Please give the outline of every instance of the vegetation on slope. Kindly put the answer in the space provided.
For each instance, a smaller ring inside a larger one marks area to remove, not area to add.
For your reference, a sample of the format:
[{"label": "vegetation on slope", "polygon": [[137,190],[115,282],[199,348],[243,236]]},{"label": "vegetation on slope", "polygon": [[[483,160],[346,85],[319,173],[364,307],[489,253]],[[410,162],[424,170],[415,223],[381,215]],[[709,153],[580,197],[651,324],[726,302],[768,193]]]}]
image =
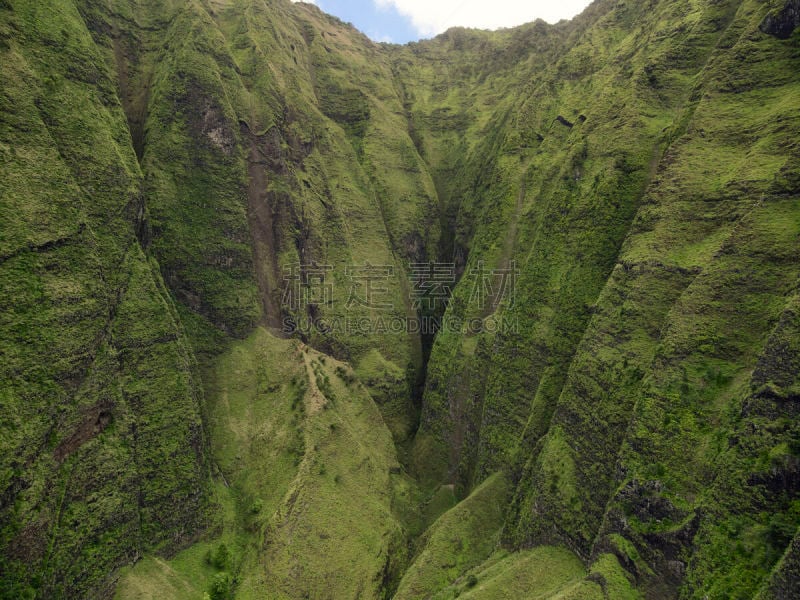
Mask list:
[{"label": "vegetation on slope", "polygon": [[[209,379],[208,420],[212,449],[222,482],[217,486],[218,520],[207,539],[180,554],[167,565],[156,559],[149,559],[122,577],[116,598],[162,598],[164,578],[170,579],[175,598],[198,598],[207,590],[211,595],[221,577],[236,588],[237,598],[263,598],[266,589],[272,599],[327,595],[331,597],[379,597],[384,580],[392,577],[403,556],[403,533],[393,508],[402,501],[403,482],[390,434],[366,389],[352,378],[349,367],[292,340],[280,340],[259,327],[247,340],[234,344],[220,359]],[[221,547],[228,558],[217,558]]]},{"label": "vegetation on slope", "polygon": [[116,566],[135,559],[147,548],[168,552],[184,545],[203,527],[207,474],[200,414],[202,391],[193,374],[194,358],[174,303],[155,262],[145,254],[137,237],[142,215],[142,177],[112,75],[72,2],[2,4],[2,102],[0,134],[3,227],[1,283],[3,359],[0,374],[2,427],[0,457],[0,594],[6,597],[73,597],[105,589]]},{"label": "vegetation on slope", "polygon": [[[0,330],[0,597],[108,597],[118,578],[117,597],[301,597],[787,598],[798,590],[798,418],[800,235],[798,9],[796,0],[597,1],[577,19],[553,26],[540,22],[497,33],[455,29],[433,40],[401,47],[377,44],[311,5],[278,0],[0,0],[0,215]],[[433,305],[415,296],[412,263],[450,263],[450,302]],[[434,335],[379,328],[371,333],[332,326],[347,319],[375,323],[445,315],[449,324]],[[378,302],[353,283],[351,268],[379,268]],[[496,294],[500,272],[513,293]]]}]

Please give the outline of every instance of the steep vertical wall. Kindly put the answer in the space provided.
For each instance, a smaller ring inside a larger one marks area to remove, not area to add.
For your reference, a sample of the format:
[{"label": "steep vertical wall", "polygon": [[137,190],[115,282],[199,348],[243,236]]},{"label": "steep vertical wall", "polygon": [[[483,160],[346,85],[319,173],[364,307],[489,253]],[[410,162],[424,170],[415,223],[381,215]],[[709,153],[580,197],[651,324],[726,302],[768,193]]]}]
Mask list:
[{"label": "steep vertical wall", "polygon": [[173,297],[164,282],[158,265],[140,241],[145,217],[145,184],[116,88],[116,78],[73,3],[3,3],[2,10],[2,215],[2,410],[0,486],[2,596],[8,596],[75,597],[104,587],[109,573],[122,562],[133,560],[148,547],[170,551],[186,544],[203,527],[207,474],[200,411],[202,389],[194,376],[194,357]]},{"label": "steep vertical wall", "polygon": [[[152,550],[169,554],[190,542],[211,523],[218,507],[209,504],[210,463],[203,431],[205,372],[229,343],[263,325],[283,336],[287,324],[299,324],[297,335],[332,355],[352,362],[374,395],[397,441],[408,439],[417,424],[413,395],[421,375],[421,346],[416,334],[368,335],[301,325],[309,319],[405,318],[413,313],[404,262],[427,260],[438,243],[437,193],[410,137],[388,61],[379,48],[337,20],[287,2],[86,1],[2,2],[3,310],[2,587],[3,596],[70,597],[105,594],[114,569]],[[370,264],[385,269],[388,311],[348,303],[353,291],[344,278],[344,268]],[[326,302],[285,303],[287,273],[331,265],[335,284]]]},{"label": "steep vertical wall", "polygon": [[[372,595],[486,594],[539,557],[561,565],[576,594],[664,597],[791,597],[797,587],[798,467],[798,347],[800,78],[796,2],[743,0],[652,1],[598,0],[572,22],[536,23],[495,33],[454,29],[433,40],[402,46],[379,45],[311,5],[278,0],[0,0],[0,211],[0,324],[3,358],[0,370],[0,590],[5,597],[108,596],[115,569],[153,551],[170,555],[219,523],[214,483],[235,475],[233,490],[256,498],[251,481],[273,481],[277,528],[264,527],[258,574],[242,582],[242,595],[270,580],[289,598],[330,586],[347,596],[360,585]],[[315,489],[340,503],[345,492],[360,495],[353,507],[380,536],[357,535],[367,546],[341,544],[350,553],[379,549],[356,579],[309,577],[294,589],[289,583],[299,555],[315,562],[318,543],[291,533],[307,517],[313,534],[329,535],[308,495]],[[312,419],[279,405],[304,377],[355,401]],[[449,304],[426,309],[414,295],[410,264],[432,261],[452,270]],[[276,432],[305,418],[302,454],[281,436],[238,438],[233,390]],[[347,321],[383,322],[443,314],[447,325],[437,332],[341,329]],[[364,302],[348,268],[379,268],[381,302]],[[439,512],[435,503],[452,492],[464,500],[406,550],[401,540]],[[274,474],[243,463],[227,444],[249,446],[255,461],[277,456]],[[324,290],[299,303],[287,291],[322,274]],[[359,477],[323,484],[322,456]],[[267,335],[293,338],[341,362],[325,362]],[[564,544],[579,560],[556,554],[526,554],[529,548]],[[346,451],[361,436],[381,457],[372,465],[367,447]],[[396,463],[385,429],[391,432],[409,479]],[[515,554],[484,563],[499,545]],[[468,571],[488,586],[466,586]],[[456,558],[439,566],[438,553]]]},{"label": "steep vertical wall", "polygon": [[[503,538],[514,547],[564,542],[590,564],[612,552],[652,597],[671,597],[682,584],[685,597],[752,595],[792,538],[797,525],[794,403],[764,395],[763,362],[784,365],[788,354],[775,355],[772,329],[785,320],[797,289],[798,259],[796,129],[798,123],[796,45],[764,34],[767,6],[751,2],[667,3],[597,3],[566,32],[529,30],[551,64],[528,67],[519,59],[478,75],[476,88],[497,96],[493,120],[452,127],[474,141],[460,164],[455,256],[468,256],[448,314],[466,322],[478,319],[477,331],[440,333],[432,352],[414,463],[423,479],[447,480],[467,490],[510,463],[517,488]],[[500,270],[517,267],[516,294],[490,310],[473,302],[483,265]],[[452,32],[433,42],[488,56],[469,64],[488,64],[509,50],[522,29],[507,34],[502,53],[471,32]],[[436,63],[434,51],[405,49],[404,57],[416,52],[434,68],[456,71],[459,63]],[[419,101],[415,119],[422,124],[439,110]],[[433,148],[443,134],[417,127],[417,134]],[[448,106],[460,106],[454,89],[444,86]],[[478,94],[474,93],[455,115],[468,115]],[[511,81],[525,81],[522,93],[510,94]],[[422,78],[408,71],[409,90]]]}]

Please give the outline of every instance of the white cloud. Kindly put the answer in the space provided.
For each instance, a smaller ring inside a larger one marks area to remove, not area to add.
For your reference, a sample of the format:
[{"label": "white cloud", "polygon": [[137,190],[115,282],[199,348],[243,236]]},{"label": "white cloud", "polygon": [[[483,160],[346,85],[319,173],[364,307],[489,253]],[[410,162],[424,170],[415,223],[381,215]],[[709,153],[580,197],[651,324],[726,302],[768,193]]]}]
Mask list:
[{"label": "white cloud", "polygon": [[372,0],[380,7],[394,6],[400,13],[409,17],[420,34],[424,36],[436,35],[453,26],[460,26],[487,29],[516,26],[540,18],[551,23],[575,16],[590,4],[590,0]]}]

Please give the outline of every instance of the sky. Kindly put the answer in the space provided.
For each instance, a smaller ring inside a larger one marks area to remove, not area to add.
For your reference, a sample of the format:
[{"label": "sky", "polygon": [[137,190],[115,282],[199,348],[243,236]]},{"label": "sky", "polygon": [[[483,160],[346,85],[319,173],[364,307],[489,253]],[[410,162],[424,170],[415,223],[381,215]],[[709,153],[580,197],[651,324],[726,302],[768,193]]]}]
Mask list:
[{"label": "sky", "polygon": [[373,40],[383,42],[404,43],[434,36],[453,26],[460,26],[487,29],[516,26],[540,18],[552,23],[571,18],[581,12],[592,0],[304,0],[317,5],[326,12],[354,25]]}]

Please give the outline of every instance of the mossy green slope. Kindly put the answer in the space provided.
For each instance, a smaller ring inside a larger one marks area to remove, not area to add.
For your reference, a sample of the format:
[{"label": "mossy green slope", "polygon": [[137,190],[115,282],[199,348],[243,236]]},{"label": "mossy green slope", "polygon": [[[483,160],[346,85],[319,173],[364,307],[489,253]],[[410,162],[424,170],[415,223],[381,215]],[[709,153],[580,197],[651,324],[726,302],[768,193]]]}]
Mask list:
[{"label": "mossy green slope", "polygon": [[462,576],[465,572],[487,560],[499,546],[503,517],[502,509],[507,500],[508,486],[502,474],[497,473],[478,487],[469,497],[441,516],[416,542],[419,551],[406,571],[394,597],[398,599],[430,597]]},{"label": "mossy green slope", "polygon": [[[140,561],[121,577],[117,597],[333,597],[786,598],[798,590],[798,418],[800,235],[800,80],[796,0],[595,1],[578,19],[552,26],[539,22],[495,33],[459,29],[408,47],[380,45],[311,5],[278,0],[0,0],[0,215],[0,305],[3,363],[0,373],[0,597],[108,597],[120,566]],[[456,280],[439,334],[341,329],[346,320],[396,321],[445,311],[415,302],[408,265],[430,261],[452,263]],[[380,267],[379,301],[360,298],[347,267]],[[324,271],[327,284],[297,303],[286,287],[314,281]],[[492,297],[491,271],[504,273],[514,293]]]},{"label": "mossy green slope", "polygon": [[[216,494],[222,506],[215,535],[179,555],[167,565],[150,558],[122,577],[116,598],[159,598],[165,592],[164,581],[169,580],[175,598],[194,598],[211,589],[215,578],[226,573],[235,584],[237,598],[284,598],[381,596],[381,587],[403,561],[403,530],[393,511],[394,487],[400,471],[392,438],[373,400],[348,367],[296,341],[279,339],[260,328],[245,341],[237,343],[219,359],[215,374],[209,376],[208,419],[212,450],[223,482]],[[224,564],[212,564],[221,544],[228,548],[229,558]]]},{"label": "mossy green slope", "polygon": [[[797,200],[782,182],[792,135],[777,123],[798,118],[797,83],[788,73],[797,51],[757,32],[764,13],[755,4],[741,3],[704,67],[673,141],[646,194],[609,284],[601,295],[573,360],[547,435],[540,441],[541,453],[529,463],[530,480],[522,483],[521,529],[534,540],[569,539],[571,546],[588,557],[604,548],[622,549],[608,534],[616,531],[635,541],[644,561],[632,571],[657,594],[666,595],[685,580],[685,597],[750,597],[788,544],[797,526],[791,485],[774,488],[759,475],[758,455],[794,438],[790,411],[762,409],[749,417],[746,400],[755,390],[759,357],[769,351],[769,334],[796,290]],[[564,486],[563,471],[549,470],[547,457],[558,451],[576,476]],[[753,419],[779,428],[767,438],[741,423]],[[750,59],[732,69],[731,54]],[[771,507],[768,515],[757,516],[762,501]],[[776,520],[789,530],[774,534]],[[793,469],[790,457],[778,469]],[[611,504],[602,489],[614,494]]]},{"label": "mossy green slope", "polygon": [[[755,459],[758,452],[780,454],[792,438],[791,404],[766,410],[780,430],[748,450],[749,460],[724,448],[742,443],[732,427],[748,389],[748,374],[755,368],[773,326],[796,288],[797,220],[793,153],[797,114],[796,41],[781,42],[759,30],[767,10],[757,3],[694,3],[691,10],[666,2],[651,6],[627,4],[598,15],[546,70],[540,70],[524,98],[500,106],[485,131],[480,167],[462,166],[474,194],[465,194],[460,207],[469,257],[449,311],[454,318],[483,320],[486,333],[441,332],[430,362],[417,454],[422,478],[445,479],[467,490],[507,461],[518,461],[523,475],[505,535],[511,544],[566,543],[589,562],[601,552],[613,551],[656,597],[669,596],[685,581],[685,595],[729,597],[754,593],[789,542],[798,523],[792,509],[795,487],[761,481]],[[489,309],[471,306],[480,263],[506,269],[515,259],[520,271],[514,301]],[[658,497],[657,529],[631,533],[631,510]],[[610,533],[620,531],[637,542],[645,560],[637,567]],[[654,393],[650,385],[675,391],[656,404],[670,415],[637,415]],[[720,540],[720,521],[743,512],[753,517],[737,524]],[[665,385],[665,349],[672,357],[681,379]],[[512,325],[512,332],[487,331],[491,312]],[[793,473],[793,458],[781,458],[781,473]],[[759,501],[773,508],[757,518]],[[720,487],[713,498],[701,496],[709,487]],[[737,500],[720,511],[722,496]]]},{"label": "mossy green slope", "polygon": [[[787,545],[796,526],[789,488],[773,489],[767,500],[787,531],[768,541],[770,524],[754,514],[768,486],[728,451],[718,457],[710,440],[740,439],[724,425],[747,395],[747,379],[796,284],[797,216],[792,153],[797,108],[796,43],[778,41],[760,31],[766,9],[756,3],[695,3],[689,12],[669,2],[650,7],[629,4],[601,15],[529,89],[529,98],[499,109],[494,123],[484,130],[483,167],[467,180],[478,193],[480,220],[471,212],[468,193],[460,209],[472,228],[465,243],[471,256],[449,312],[456,317],[485,319],[488,312],[471,307],[471,267],[483,262],[502,269],[514,258],[521,269],[514,306],[500,306],[498,314],[520,328],[511,334],[486,332],[472,342],[459,331],[439,334],[430,363],[418,453],[427,468],[467,489],[509,459],[526,463],[506,537],[515,544],[565,542],[588,560],[607,549],[623,551],[598,533],[630,526],[630,506],[617,518],[609,497],[670,496],[665,488],[689,486],[692,506],[706,514],[706,533],[694,510],[664,501],[664,513],[653,520],[675,519],[674,525],[636,539],[649,552],[639,576],[661,594],[687,580],[686,594],[752,594]],[[683,382],[669,399],[671,418],[637,414],[652,395],[649,385],[665,376],[664,348],[670,348]],[[726,491],[751,489],[753,499],[720,511],[722,494],[703,500],[694,495],[727,479]],[[724,511],[753,514],[754,522],[734,528],[727,539],[714,541]],[[661,430],[671,421],[688,437],[681,444]],[[650,469],[646,474],[618,463],[620,452]],[[790,429],[761,444],[778,447],[793,437]],[[791,405],[769,411],[778,422],[792,417]],[[703,410],[688,423],[678,404],[692,411]],[[744,535],[753,540],[738,551],[733,548]],[[697,458],[687,463],[687,448],[697,448]],[[746,279],[737,292],[735,273]],[[717,364],[715,355],[724,353],[726,364]],[[519,140],[534,140],[535,152]],[[659,462],[673,453],[675,463]],[[707,551],[714,567],[701,558]]]},{"label": "mossy green slope", "polygon": [[3,3],[2,177],[3,219],[2,266],[2,461],[0,487],[2,491],[2,596],[9,597],[75,597],[107,587],[109,573],[147,548],[173,549],[184,545],[203,526],[206,477],[200,411],[201,390],[193,375],[193,357],[171,296],[164,285],[157,264],[145,255],[136,236],[142,212],[142,177],[110,71],[73,3]]}]

